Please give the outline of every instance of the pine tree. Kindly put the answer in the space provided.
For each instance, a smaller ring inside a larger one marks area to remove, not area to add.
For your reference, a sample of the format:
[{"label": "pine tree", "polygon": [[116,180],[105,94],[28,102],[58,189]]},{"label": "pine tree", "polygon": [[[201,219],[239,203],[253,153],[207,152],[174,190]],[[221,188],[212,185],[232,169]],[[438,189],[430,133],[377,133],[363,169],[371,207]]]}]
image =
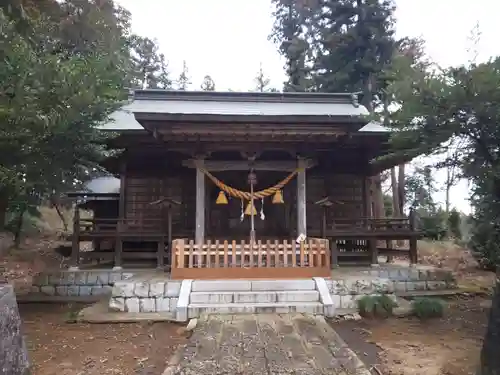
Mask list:
[{"label": "pine tree", "polygon": [[190,78],[188,73],[188,69],[186,61],[183,61],[183,69],[177,81],[177,89],[180,90],[184,91],[188,89],[188,88],[191,83]]},{"label": "pine tree", "polygon": [[371,110],[374,99],[383,85],[384,73],[392,61],[392,56],[397,44],[394,38],[393,18],[394,6],[393,0],[332,0],[297,2],[290,0],[274,0],[275,8],[275,23],[271,37],[278,46],[281,54],[287,60],[287,73],[289,80],[285,86],[286,90],[333,92],[363,92],[362,102]]},{"label": "pine tree", "polygon": [[261,62],[259,70],[254,80],[256,85],[255,87],[255,91],[263,92],[271,90],[268,87],[270,83],[270,79],[265,75],[263,69],[262,64]]},{"label": "pine tree", "polygon": [[206,75],[201,85],[201,89],[204,91],[215,91],[215,84],[213,80],[210,76],[211,75]]},{"label": "pine tree", "polygon": [[130,44],[132,52],[132,87],[144,89],[147,88],[159,88],[164,89],[171,88],[172,82],[169,75],[167,62],[164,55],[159,52],[159,48],[156,41],[148,38],[135,35],[131,35]]},{"label": "pine tree", "polygon": [[271,0],[275,8],[273,13],[274,19],[274,24],[272,33],[270,37],[278,47],[280,54],[286,59],[286,71],[288,79],[284,84],[284,91],[309,91],[311,86],[308,62],[308,58],[310,47],[307,35],[304,26],[310,22],[311,9],[305,6],[305,2],[301,2],[293,0]]},{"label": "pine tree", "polygon": [[317,90],[326,92],[361,91],[363,95],[362,103],[371,111],[374,98],[383,84],[383,74],[391,64],[392,58],[396,45],[394,37],[393,14],[395,8],[393,0],[351,0],[347,1],[327,0],[323,4],[323,14],[316,23],[315,39],[319,40],[313,66],[314,85]]}]

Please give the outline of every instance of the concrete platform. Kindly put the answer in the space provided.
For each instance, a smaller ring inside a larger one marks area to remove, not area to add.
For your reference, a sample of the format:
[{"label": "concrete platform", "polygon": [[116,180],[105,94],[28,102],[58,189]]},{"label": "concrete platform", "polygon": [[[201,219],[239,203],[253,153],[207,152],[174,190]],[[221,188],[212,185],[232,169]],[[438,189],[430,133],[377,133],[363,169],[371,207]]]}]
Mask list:
[{"label": "concrete platform", "polygon": [[156,322],[175,321],[175,313],[168,312],[152,313],[139,313],[117,312],[110,311],[109,306],[109,300],[105,299],[83,309],[79,313],[77,319],[79,322],[92,323],[134,323],[143,321],[152,322]]}]

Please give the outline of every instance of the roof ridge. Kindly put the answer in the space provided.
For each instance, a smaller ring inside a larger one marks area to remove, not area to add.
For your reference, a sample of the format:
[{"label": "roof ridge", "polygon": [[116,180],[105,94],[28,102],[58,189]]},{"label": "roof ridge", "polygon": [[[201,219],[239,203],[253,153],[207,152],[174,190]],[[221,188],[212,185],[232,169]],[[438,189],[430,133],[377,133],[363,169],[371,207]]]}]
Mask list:
[{"label": "roof ridge", "polygon": [[230,102],[270,102],[274,103],[278,102],[287,103],[334,103],[351,104],[358,107],[358,93],[328,93],[306,92],[243,92],[199,91],[167,90],[154,89],[134,90],[134,100],[183,101],[207,101]]}]

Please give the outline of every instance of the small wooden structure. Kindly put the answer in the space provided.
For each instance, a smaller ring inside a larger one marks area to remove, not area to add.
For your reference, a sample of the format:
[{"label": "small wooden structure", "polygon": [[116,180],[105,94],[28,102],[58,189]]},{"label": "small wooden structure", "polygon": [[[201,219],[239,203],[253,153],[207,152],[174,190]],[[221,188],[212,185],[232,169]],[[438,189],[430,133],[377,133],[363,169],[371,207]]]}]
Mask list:
[{"label": "small wooden structure", "polygon": [[[109,140],[109,147],[126,150],[119,155],[106,160],[103,166],[120,178],[120,189],[116,216],[110,220],[96,217],[89,223],[75,215],[73,265],[77,267],[80,258],[78,242],[87,239],[110,238],[116,241],[112,257],[115,266],[121,267],[126,257],[156,259],[158,268],[171,265],[173,277],[233,277],[245,274],[261,277],[298,277],[326,275],[329,268],[342,263],[342,259],[368,260],[370,264],[377,263],[377,239],[409,239],[412,263],[416,261],[416,243],[419,233],[409,219],[386,219],[374,217],[372,177],[403,160],[376,159],[388,152],[389,131],[375,124],[367,124],[366,111],[352,94],[182,92],[159,90],[138,90],[132,103],[122,110],[121,124],[113,124],[110,129],[121,134]],[[157,244],[148,250],[146,243]]]}]

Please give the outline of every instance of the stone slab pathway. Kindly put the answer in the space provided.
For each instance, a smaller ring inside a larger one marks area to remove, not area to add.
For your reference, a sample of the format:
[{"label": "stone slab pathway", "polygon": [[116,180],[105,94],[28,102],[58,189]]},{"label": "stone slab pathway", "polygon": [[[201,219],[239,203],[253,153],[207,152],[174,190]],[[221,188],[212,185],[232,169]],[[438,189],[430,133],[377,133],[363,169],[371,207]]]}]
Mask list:
[{"label": "stone slab pathway", "polygon": [[270,315],[213,315],[200,320],[187,345],[180,349],[177,355],[172,360],[163,375],[298,375],[370,375],[370,373],[357,357],[322,317],[313,317],[300,314],[292,315],[268,314]]}]

